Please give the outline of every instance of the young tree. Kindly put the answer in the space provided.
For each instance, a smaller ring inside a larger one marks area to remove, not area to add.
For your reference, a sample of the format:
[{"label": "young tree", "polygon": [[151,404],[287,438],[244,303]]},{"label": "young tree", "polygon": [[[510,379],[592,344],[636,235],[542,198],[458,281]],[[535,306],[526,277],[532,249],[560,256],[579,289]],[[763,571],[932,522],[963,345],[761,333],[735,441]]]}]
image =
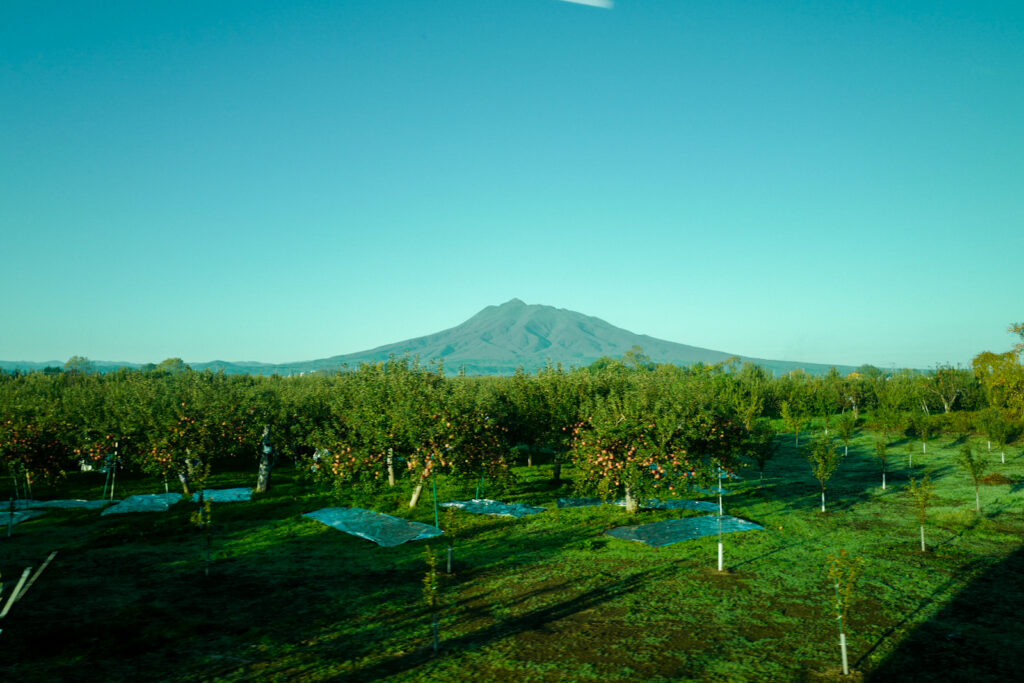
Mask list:
[{"label": "young tree", "polygon": [[1009,423],[1004,420],[999,425],[994,435],[995,440],[1001,456],[1001,463],[1005,465],[1005,452],[1007,444],[1011,436],[1013,428]]},{"label": "young tree", "polygon": [[844,413],[839,416],[837,421],[836,430],[844,445],[844,457],[848,455],[848,449],[850,441],[852,440],[857,430],[857,421],[855,416],[851,413]]},{"label": "young tree", "polygon": [[764,471],[767,464],[775,455],[778,451],[778,444],[775,439],[776,433],[769,420],[761,419],[755,422],[748,434],[746,453],[747,457],[755,463],[758,469],[760,482],[758,486],[763,486]]},{"label": "young tree", "polygon": [[820,484],[821,488],[821,512],[825,513],[826,484],[835,472],[843,457],[839,453],[833,440],[823,435],[813,441],[807,453],[807,457],[811,465],[813,474]]},{"label": "young tree", "polygon": [[980,513],[980,481],[987,467],[987,462],[973,451],[969,443],[964,443],[957,458],[957,462],[966,473],[971,477],[974,484],[976,495],[976,511]]},{"label": "young tree", "polygon": [[886,489],[887,460],[888,456],[888,446],[885,439],[875,439],[875,454],[879,461],[881,466],[882,480],[882,490]]},{"label": "young tree", "polygon": [[424,575],[423,582],[423,598],[424,604],[431,616],[432,647],[435,654],[439,649],[439,611],[441,604],[441,578],[437,568],[438,562],[437,557],[428,544],[425,551],[427,570]]},{"label": "young tree", "polygon": [[933,421],[930,415],[924,413],[916,415],[913,421],[914,429],[918,437],[922,443],[922,453],[927,454],[927,444],[933,430]]},{"label": "young tree", "polygon": [[842,660],[843,674],[849,675],[845,627],[849,604],[851,603],[856,583],[863,569],[863,562],[860,558],[854,559],[849,557],[846,550],[842,549],[838,556],[829,555],[829,568],[828,575],[834,584],[836,600],[835,605],[840,634],[840,644]]},{"label": "young tree", "polygon": [[795,434],[795,445],[799,448],[799,438],[800,432],[808,422],[808,418],[803,414],[799,406],[792,404],[788,401],[783,401],[780,407],[783,420],[787,430]]},{"label": "young tree", "polygon": [[911,477],[908,489],[915,502],[920,529],[920,536],[921,552],[923,553],[927,551],[925,540],[925,526],[928,508],[934,497],[934,485],[927,473],[919,483],[915,478]]}]

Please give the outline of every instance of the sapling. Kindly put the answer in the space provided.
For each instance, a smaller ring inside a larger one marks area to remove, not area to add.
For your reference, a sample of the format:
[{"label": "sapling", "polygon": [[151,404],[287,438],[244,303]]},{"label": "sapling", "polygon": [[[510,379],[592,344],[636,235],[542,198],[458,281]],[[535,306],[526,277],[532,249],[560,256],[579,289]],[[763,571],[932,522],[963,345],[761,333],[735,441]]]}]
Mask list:
[{"label": "sapling", "polygon": [[746,449],[748,457],[752,458],[758,467],[759,475],[759,487],[763,486],[764,470],[767,463],[778,452],[778,444],[775,439],[776,433],[770,422],[766,419],[761,419],[752,425],[752,429],[748,431]]},{"label": "sapling", "polygon": [[931,502],[934,496],[934,485],[929,476],[927,473],[919,483],[915,478],[911,477],[908,489],[915,501],[920,529],[920,535],[921,553],[927,552],[925,540],[925,525],[927,513],[927,509]]},{"label": "sapling", "polygon": [[836,429],[837,433],[844,443],[844,457],[848,455],[848,446],[854,435],[857,427],[856,422],[856,417],[851,413],[844,412],[838,417]]},{"label": "sapling", "polygon": [[455,507],[447,507],[445,511],[444,530],[445,535],[448,541],[447,558],[447,574],[452,574],[452,566],[454,546],[458,533],[462,529],[461,518],[457,513]]},{"label": "sapling", "polygon": [[926,414],[920,414],[914,420],[914,428],[922,443],[922,453],[927,454],[927,443],[933,430],[933,425],[931,417]]},{"label": "sapling", "polygon": [[1005,464],[1005,451],[1008,440],[1009,442],[1010,433],[1012,428],[1010,424],[1004,420],[1000,419],[993,432],[993,437],[1000,452],[1001,458],[1001,464]]},{"label": "sapling", "polygon": [[839,627],[843,674],[849,675],[845,627],[847,619],[848,607],[852,599],[855,586],[863,567],[862,558],[850,558],[843,548],[837,556],[830,555],[828,575],[834,584],[836,600],[835,605]]},{"label": "sapling", "polygon": [[888,456],[888,447],[885,439],[876,439],[875,444],[875,455],[880,461],[882,476],[882,490],[886,489],[887,460]]},{"label": "sapling", "polygon": [[958,463],[971,477],[974,484],[976,495],[976,511],[980,513],[980,480],[986,469],[988,464],[985,460],[974,453],[969,443],[965,443],[962,447],[957,458]]},{"label": "sapling", "polygon": [[821,436],[813,442],[807,454],[814,475],[821,485],[821,511],[825,513],[825,502],[826,484],[836,470],[843,457],[839,455],[836,445],[830,437]]},{"label": "sapling", "polygon": [[800,413],[799,408],[795,408],[787,401],[783,401],[780,408],[782,417],[787,429],[795,434],[795,445],[799,448],[799,438],[800,432],[808,422],[808,418]]},{"label": "sapling", "polygon": [[906,441],[905,446],[907,451],[908,459],[908,468],[913,468],[913,457],[914,449],[913,438],[908,437]]},{"label": "sapling", "polygon": [[439,651],[439,640],[438,609],[440,605],[440,577],[437,570],[438,559],[428,544],[425,551],[427,569],[423,581],[423,595],[424,603],[431,615],[433,647],[434,652]]}]

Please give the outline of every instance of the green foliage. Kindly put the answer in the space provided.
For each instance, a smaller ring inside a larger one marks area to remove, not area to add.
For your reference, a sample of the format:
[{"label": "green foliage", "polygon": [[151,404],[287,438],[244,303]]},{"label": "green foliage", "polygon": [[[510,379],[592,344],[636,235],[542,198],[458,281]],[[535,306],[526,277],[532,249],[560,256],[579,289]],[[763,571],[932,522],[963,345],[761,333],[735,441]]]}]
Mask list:
[{"label": "green foliage", "polygon": [[795,441],[798,446],[799,442],[799,435],[801,430],[806,426],[809,421],[808,417],[804,415],[800,407],[788,401],[781,402],[781,415],[787,430],[795,435]]},{"label": "green foliage", "polygon": [[843,458],[839,452],[833,439],[825,435],[821,435],[813,441],[807,451],[807,458],[811,465],[814,477],[819,481],[823,494],[826,489],[826,484],[836,471]]},{"label": "green foliage", "polygon": [[836,432],[843,442],[847,447],[857,431],[857,420],[852,413],[843,412],[838,418],[836,422]]},{"label": "green foliage", "polygon": [[969,443],[964,443],[957,456],[957,463],[971,478],[974,484],[976,496],[976,510],[980,512],[980,482],[983,475],[988,466],[988,461],[974,451]]},{"label": "green foliage", "polygon": [[719,467],[733,469],[742,455],[747,434],[739,420],[730,410],[732,403],[716,398],[730,390],[730,380],[714,368],[687,376],[660,372],[660,368],[652,373],[638,374],[606,384],[605,391],[594,391],[585,405],[586,419],[574,426],[570,456],[579,473],[576,479],[577,489],[582,493],[613,497],[625,492],[628,499],[675,491],[694,477],[704,476]]},{"label": "green foliage", "polygon": [[912,477],[909,482],[908,491],[914,500],[917,510],[918,521],[922,526],[926,523],[927,511],[934,499],[935,494],[934,491],[935,487],[929,475],[927,474],[919,481]]},{"label": "green foliage", "polygon": [[879,461],[881,465],[883,473],[887,470],[888,449],[888,445],[885,439],[876,439],[874,443],[875,456]]},{"label": "green foliage", "polygon": [[422,583],[423,587],[422,589],[423,603],[430,612],[435,612],[439,607],[441,603],[441,575],[438,569],[438,560],[437,555],[428,544],[425,548],[424,553],[427,569],[423,577]]},{"label": "green foliage", "polygon": [[959,451],[957,458],[957,462],[960,466],[972,479],[977,484],[980,480],[988,466],[987,460],[975,452],[970,444],[963,444]]},{"label": "green foliage", "polygon": [[745,452],[746,456],[755,463],[762,478],[766,465],[778,452],[779,446],[776,440],[776,432],[770,421],[766,419],[760,419],[755,422],[748,434]]},{"label": "green foliage", "polygon": [[[828,485],[852,493],[841,515],[822,516],[807,514],[809,469],[803,453],[784,445],[772,460],[773,485],[766,496],[749,478],[731,483],[731,510],[765,526],[766,530],[730,536],[732,573],[711,576],[705,571],[718,539],[711,537],[657,549],[600,535],[604,529],[634,522],[614,506],[556,510],[544,470],[516,468],[519,483],[504,500],[547,506],[550,511],[516,520],[458,513],[469,526],[457,539],[462,582],[445,581],[443,540],[429,542],[438,555],[444,629],[453,657],[423,657],[431,617],[423,603],[424,541],[387,549],[328,529],[301,514],[327,505],[358,505],[350,488],[339,501],[327,498],[302,478],[302,467],[282,463],[276,488],[250,502],[215,505],[216,570],[207,581],[196,575],[198,535],[187,522],[196,505],[178,504],[162,515],[99,516],[96,512],[54,510],[21,525],[5,543],[0,564],[9,590],[23,567],[36,566],[58,543],[75,551],[62,554],[60,571],[47,571],[1,637],[0,680],[72,680],[82,677],[82,657],[88,655],[90,680],[130,680],[154,661],[174,661],[174,677],[183,680],[261,680],[279,675],[298,680],[517,680],[529,677],[574,680],[801,680],[826,672],[835,656],[834,582],[825,577],[825,556],[842,548],[865,563],[847,616],[856,668],[877,680],[1011,679],[1024,650],[1013,626],[1018,615],[1024,519],[1013,506],[1021,492],[1000,495],[1011,504],[980,517],[960,503],[971,487],[965,476],[936,476],[953,463],[957,448],[942,442],[928,449],[936,495],[928,514],[943,542],[927,555],[900,551],[914,507],[910,496],[858,496],[876,470],[873,459],[856,457],[845,460]],[[38,498],[95,498],[102,474],[73,472],[67,478],[39,485]],[[377,510],[432,524],[432,510],[408,510],[405,491],[386,488],[367,501]],[[249,460],[213,460],[212,488],[250,484]],[[971,622],[970,645],[928,650],[919,636],[953,633],[966,617]],[[153,492],[153,480],[128,472],[119,482],[120,495]],[[440,499],[466,497],[457,479],[438,476]],[[1016,481],[1024,477],[1024,458],[1012,458],[999,470]],[[661,521],[695,513],[651,510],[643,521]],[[600,635],[600,649],[580,647],[580,632]],[[862,434],[850,445],[867,456],[874,435]],[[0,471],[0,501],[11,485]],[[774,647],[751,647],[769,633]],[[566,478],[577,479],[578,471],[566,464]]]},{"label": "green foliage", "polygon": [[828,577],[834,584],[836,596],[835,607],[841,631],[848,621],[848,609],[853,600],[857,582],[864,570],[863,558],[850,556],[845,548],[836,555],[828,555]]}]

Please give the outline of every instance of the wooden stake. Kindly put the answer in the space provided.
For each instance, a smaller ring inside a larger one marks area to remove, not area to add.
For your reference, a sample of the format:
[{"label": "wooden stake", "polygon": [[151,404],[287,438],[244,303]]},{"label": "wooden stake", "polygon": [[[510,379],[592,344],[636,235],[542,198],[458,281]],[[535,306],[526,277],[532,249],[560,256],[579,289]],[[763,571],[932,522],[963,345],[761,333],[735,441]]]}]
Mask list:
[{"label": "wooden stake", "polygon": [[39,568],[32,576],[25,587],[21,591],[16,598],[16,600],[20,600],[25,595],[42,573],[57,555],[58,551],[53,551]]},{"label": "wooden stake", "polygon": [[0,619],[4,618],[18,598],[22,587],[30,574],[32,569],[31,567],[26,567],[23,572],[16,586],[8,599],[6,604],[2,611],[0,611]]}]

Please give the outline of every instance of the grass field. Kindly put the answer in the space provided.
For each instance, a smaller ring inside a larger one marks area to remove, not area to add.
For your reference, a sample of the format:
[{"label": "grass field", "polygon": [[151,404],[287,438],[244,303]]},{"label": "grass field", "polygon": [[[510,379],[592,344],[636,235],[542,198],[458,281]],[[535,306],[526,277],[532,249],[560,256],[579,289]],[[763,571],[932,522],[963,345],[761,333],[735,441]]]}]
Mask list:
[{"label": "grass field", "polygon": [[[850,662],[856,680],[1015,680],[1024,655],[1024,459],[1015,448],[1004,466],[993,452],[988,473],[1004,475],[981,487],[982,515],[974,513],[974,486],[953,460],[959,445],[944,438],[915,453],[912,472],[902,442],[892,444],[888,488],[883,492],[871,435],[862,434],[829,484],[828,513],[821,514],[818,485],[790,437],[767,469],[763,489],[751,469],[730,485],[725,512],[763,524],[766,530],[725,536],[725,572],[717,573],[717,538],[710,537],[658,549],[602,535],[611,527],[702,513],[648,510],[630,519],[620,507],[554,509],[555,497],[571,494],[571,484],[551,488],[549,467],[517,468],[518,483],[489,497],[545,505],[549,511],[518,520],[459,514],[454,573],[443,582],[440,653],[431,649],[430,617],[422,603],[425,541],[384,549],[299,516],[324,506],[356,505],[434,523],[430,492],[413,512],[406,507],[408,491],[340,498],[317,490],[290,468],[277,471],[273,491],[250,502],[213,506],[213,565],[205,577],[202,535],[188,522],[195,504],[177,504],[170,512],[101,516],[96,511],[56,510],[14,527],[12,538],[0,538],[0,571],[8,592],[25,566],[38,564],[54,549],[60,555],[0,625],[0,681],[380,680],[651,681],[840,680],[840,663],[833,587],[826,578],[828,556],[844,549],[865,562],[849,617]],[[921,553],[913,503],[905,488],[909,477],[930,472],[939,495],[926,524],[929,552]],[[83,472],[52,490],[36,486],[35,498],[99,498],[103,475]],[[142,478],[119,481],[118,495],[163,492],[162,484]],[[215,474],[212,487],[251,485],[256,477],[253,471]],[[473,485],[441,480],[440,500],[472,498]],[[443,555],[448,541],[434,538],[430,545]],[[11,483],[0,480],[0,493],[6,498]]]}]

